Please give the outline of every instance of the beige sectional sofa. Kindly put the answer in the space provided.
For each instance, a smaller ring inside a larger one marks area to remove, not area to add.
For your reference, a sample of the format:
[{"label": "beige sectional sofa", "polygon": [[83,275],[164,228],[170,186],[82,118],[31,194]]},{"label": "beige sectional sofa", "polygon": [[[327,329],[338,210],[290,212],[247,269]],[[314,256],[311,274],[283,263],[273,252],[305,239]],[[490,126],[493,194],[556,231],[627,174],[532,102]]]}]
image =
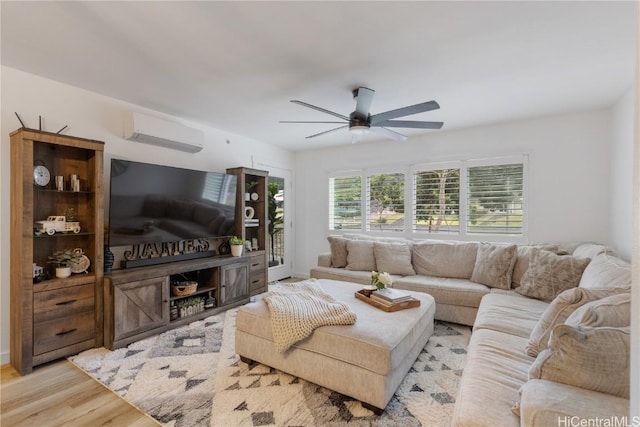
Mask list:
[{"label": "beige sectional sofa", "polygon": [[430,293],[436,301],[436,319],[474,326],[452,422],[453,426],[536,426],[581,425],[595,419],[622,420],[629,412],[629,342],[631,272],[629,264],[615,255],[611,248],[591,243],[551,244],[522,246],[498,245],[476,242],[408,241],[401,239],[383,239],[360,235],[346,235],[329,237],[332,253],[319,255],[318,266],[311,270],[311,277],[340,280],[369,284],[372,270],[392,273],[394,288]]}]

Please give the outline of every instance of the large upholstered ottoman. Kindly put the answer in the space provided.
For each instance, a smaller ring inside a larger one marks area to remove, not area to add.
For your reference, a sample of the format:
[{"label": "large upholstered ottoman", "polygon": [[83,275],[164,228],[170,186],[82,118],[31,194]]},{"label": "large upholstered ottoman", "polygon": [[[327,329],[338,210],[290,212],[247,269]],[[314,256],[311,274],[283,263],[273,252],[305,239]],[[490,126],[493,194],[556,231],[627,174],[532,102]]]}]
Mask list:
[{"label": "large upholstered ottoman", "polygon": [[268,307],[262,300],[239,307],[236,322],[236,333],[235,350],[245,362],[256,361],[359,400],[368,408],[378,413],[384,409],[432,334],[434,326],[435,301],[429,294],[409,292],[422,303],[419,307],[392,312],[385,312],[355,298],[353,294],[363,286],[346,282],[321,279],[320,284],[323,290],[341,301],[346,302],[357,315],[356,324],[348,326],[324,326],[316,329],[311,336],[299,342],[282,354],[276,351],[273,341]]}]

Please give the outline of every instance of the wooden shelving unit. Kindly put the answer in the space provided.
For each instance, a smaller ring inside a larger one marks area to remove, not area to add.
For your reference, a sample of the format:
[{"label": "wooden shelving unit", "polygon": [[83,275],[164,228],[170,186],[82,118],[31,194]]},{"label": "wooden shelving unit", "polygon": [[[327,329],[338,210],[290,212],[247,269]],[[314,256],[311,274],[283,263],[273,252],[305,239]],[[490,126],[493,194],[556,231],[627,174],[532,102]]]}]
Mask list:
[{"label": "wooden shelving unit", "polygon": [[[267,226],[268,216],[268,172],[244,167],[228,168],[227,173],[237,176],[236,220],[236,235],[252,242],[254,238],[257,242],[257,247],[252,246],[252,251],[245,253],[251,257],[250,266],[250,292],[252,296],[266,291],[268,282],[267,254],[268,230]],[[246,217],[246,211],[253,212],[253,221],[249,221]]]},{"label": "wooden shelving unit", "polygon": [[[11,337],[11,365],[23,375],[31,372],[34,366],[103,344],[103,216],[103,160],[104,142],[22,128],[10,133],[11,151]],[[74,274],[70,277],[35,281],[36,265],[54,277],[48,257],[58,250],[81,248],[91,263],[87,273]],[[71,207],[81,225],[81,233],[57,232],[52,235],[34,233],[34,223],[53,215],[64,215]],[[43,165],[50,171],[51,181],[45,186],[34,185],[34,165]],[[67,185],[61,191],[56,190],[54,176],[63,176]],[[70,175],[80,178],[80,187],[75,191],[70,186]]]}]

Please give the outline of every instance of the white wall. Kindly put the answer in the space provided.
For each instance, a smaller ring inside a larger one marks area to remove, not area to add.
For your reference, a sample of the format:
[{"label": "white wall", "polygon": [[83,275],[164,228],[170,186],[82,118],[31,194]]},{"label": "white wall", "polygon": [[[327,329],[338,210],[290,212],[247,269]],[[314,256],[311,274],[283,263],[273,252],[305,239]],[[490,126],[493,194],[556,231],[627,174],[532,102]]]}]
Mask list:
[{"label": "white wall", "polygon": [[[38,128],[38,115],[43,116],[43,130],[56,132],[65,125],[69,126],[65,134],[105,141],[105,174],[109,174],[109,164],[111,157],[116,157],[193,169],[224,171],[227,167],[244,166],[253,167],[254,157],[286,169],[293,169],[293,156],[290,152],[250,139],[148,110],[137,106],[6,67],[1,67],[0,176],[0,256],[0,363],[9,363],[9,332],[10,232],[10,150],[9,133],[21,126],[13,112],[18,112],[27,127]],[[123,116],[130,111],[139,111],[202,129],[205,133],[205,147],[200,153],[192,154],[129,141],[122,139]],[[105,193],[108,194],[108,176],[105,175]]]},{"label": "white wall", "polygon": [[555,240],[567,241],[578,240],[591,240],[610,244],[609,215],[611,115],[609,109],[447,132],[434,133],[428,136],[411,138],[404,143],[390,142],[353,145],[345,141],[344,147],[296,153],[296,245],[295,274],[299,277],[308,277],[309,269],[317,264],[317,254],[330,250],[325,238],[328,233],[328,171],[360,168],[390,164],[411,164],[443,160],[494,157],[517,154],[528,154],[530,187],[526,196],[529,203],[529,242]]},{"label": "white wall", "polygon": [[633,164],[634,101],[633,91],[632,87],[616,104],[612,110],[611,166],[610,204],[611,208],[610,224],[612,244],[623,258],[630,260],[632,251]]}]

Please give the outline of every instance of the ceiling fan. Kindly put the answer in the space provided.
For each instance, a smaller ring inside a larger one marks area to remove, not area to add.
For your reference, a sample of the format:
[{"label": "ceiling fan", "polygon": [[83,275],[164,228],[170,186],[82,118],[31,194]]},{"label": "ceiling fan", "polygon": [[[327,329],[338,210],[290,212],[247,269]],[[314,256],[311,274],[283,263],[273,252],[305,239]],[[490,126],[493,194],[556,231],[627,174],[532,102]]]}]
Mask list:
[{"label": "ceiling fan", "polygon": [[353,97],[356,101],[356,107],[349,117],[299,100],[292,100],[290,102],[309,108],[340,118],[344,122],[332,121],[280,121],[280,123],[311,123],[342,124],[342,126],[305,137],[309,139],[343,129],[348,128],[352,136],[352,143],[358,142],[365,132],[372,131],[397,141],[405,141],[408,137],[388,128],[406,128],[439,129],[443,126],[443,122],[434,122],[399,120],[392,120],[401,117],[408,116],[441,108],[436,101],[430,101],[372,115],[370,113],[370,108],[375,91],[365,87],[358,87],[352,91]]}]

